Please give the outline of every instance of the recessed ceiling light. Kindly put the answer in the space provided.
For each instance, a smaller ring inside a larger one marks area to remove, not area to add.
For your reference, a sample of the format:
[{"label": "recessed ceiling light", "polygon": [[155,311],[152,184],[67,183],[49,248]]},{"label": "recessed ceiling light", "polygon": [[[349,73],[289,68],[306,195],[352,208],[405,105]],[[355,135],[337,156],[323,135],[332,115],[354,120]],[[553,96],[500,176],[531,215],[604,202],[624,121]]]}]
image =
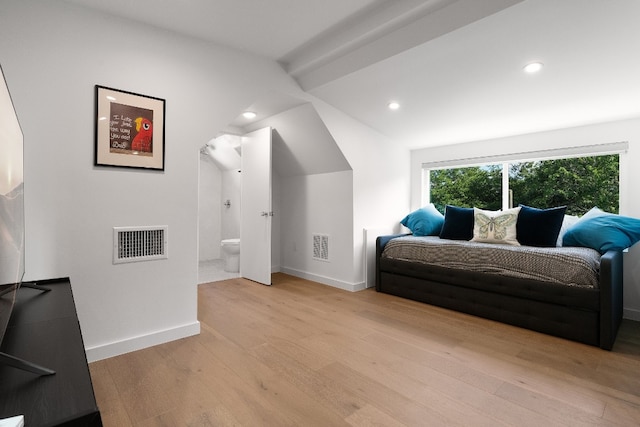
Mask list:
[{"label": "recessed ceiling light", "polygon": [[397,102],[393,101],[388,103],[388,108],[392,110],[396,110],[400,108],[400,104]]},{"label": "recessed ceiling light", "polygon": [[242,114],[244,118],[249,119],[253,119],[258,115],[254,112],[250,111],[247,111]]},{"label": "recessed ceiling light", "polygon": [[543,67],[543,63],[539,62],[533,62],[528,64],[523,68],[525,72],[530,73],[535,73],[540,71]]}]

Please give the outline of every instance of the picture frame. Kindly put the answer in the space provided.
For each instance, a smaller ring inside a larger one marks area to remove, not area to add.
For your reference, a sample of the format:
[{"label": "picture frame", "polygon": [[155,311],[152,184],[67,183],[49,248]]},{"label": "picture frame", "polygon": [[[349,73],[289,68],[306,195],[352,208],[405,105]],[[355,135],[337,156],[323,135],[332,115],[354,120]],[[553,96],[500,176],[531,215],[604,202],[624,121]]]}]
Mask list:
[{"label": "picture frame", "polygon": [[102,86],[95,85],[95,149],[94,166],[103,166],[144,169],[164,171],[165,163],[165,100],[160,98],[135,93]]}]

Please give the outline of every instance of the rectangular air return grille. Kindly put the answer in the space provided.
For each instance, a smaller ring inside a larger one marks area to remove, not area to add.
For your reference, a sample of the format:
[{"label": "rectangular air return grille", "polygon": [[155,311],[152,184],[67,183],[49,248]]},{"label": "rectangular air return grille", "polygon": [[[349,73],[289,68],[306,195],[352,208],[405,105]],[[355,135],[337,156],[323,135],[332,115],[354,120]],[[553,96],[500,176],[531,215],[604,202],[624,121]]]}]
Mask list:
[{"label": "rectangular air return grille", "polygon": [[168,226],[145,226],[141,227],[114,227],[113,264],[121,263],[144,261],[163,259],[167,258],[167,238]]},{"label": "rectangular air return grille", "polygon": [[313,259],[324,261],[329,261],[329,235],[315,234],[313,236]]}]

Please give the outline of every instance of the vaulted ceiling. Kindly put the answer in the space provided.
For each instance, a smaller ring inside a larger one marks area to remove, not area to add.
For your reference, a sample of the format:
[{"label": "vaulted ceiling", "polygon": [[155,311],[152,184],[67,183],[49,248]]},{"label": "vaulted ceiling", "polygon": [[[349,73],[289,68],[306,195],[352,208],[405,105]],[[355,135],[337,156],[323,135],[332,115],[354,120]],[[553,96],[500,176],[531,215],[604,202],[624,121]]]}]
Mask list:
[{"label": "vaulted ceiling", "polygon": [[[209,0],[173,1],[169,0],[66,0],[74,3],[273,59],[308,92],[410,149],[492,138],[634,117],[640,117],[640,54],[640,24],[640,1],[634,0]],[[523,67],[534,60],[545,64],[539,73],[530,75],[523,72]],[[273,104],[261,100],[262,108],[278,114],[279,102],[274,96]],[[398,101],[400,108],[392,112],[387,106],[390,101]]]}]

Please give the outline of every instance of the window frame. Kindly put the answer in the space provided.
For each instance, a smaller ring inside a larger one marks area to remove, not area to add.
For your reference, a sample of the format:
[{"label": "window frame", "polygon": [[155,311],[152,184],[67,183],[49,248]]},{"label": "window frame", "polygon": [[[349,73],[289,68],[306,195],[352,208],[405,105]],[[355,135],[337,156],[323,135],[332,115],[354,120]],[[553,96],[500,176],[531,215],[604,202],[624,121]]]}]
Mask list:
[{"label": "window frame", "polygon": [[423,163],[421,169],[421,205],[423,206],[431,202],[430,192],[431,188],[430,171],[436,170],[497,165],[503,165],[501,174],[502,180],[502,210],[508,209],[513,203],[509,182],[509,164],[514,163],[531,162],[572,158],[611,155],[621,155],[628,152],[628,141],[617,142],[564,148],[505,154],[493,156],[484,156]]}]

